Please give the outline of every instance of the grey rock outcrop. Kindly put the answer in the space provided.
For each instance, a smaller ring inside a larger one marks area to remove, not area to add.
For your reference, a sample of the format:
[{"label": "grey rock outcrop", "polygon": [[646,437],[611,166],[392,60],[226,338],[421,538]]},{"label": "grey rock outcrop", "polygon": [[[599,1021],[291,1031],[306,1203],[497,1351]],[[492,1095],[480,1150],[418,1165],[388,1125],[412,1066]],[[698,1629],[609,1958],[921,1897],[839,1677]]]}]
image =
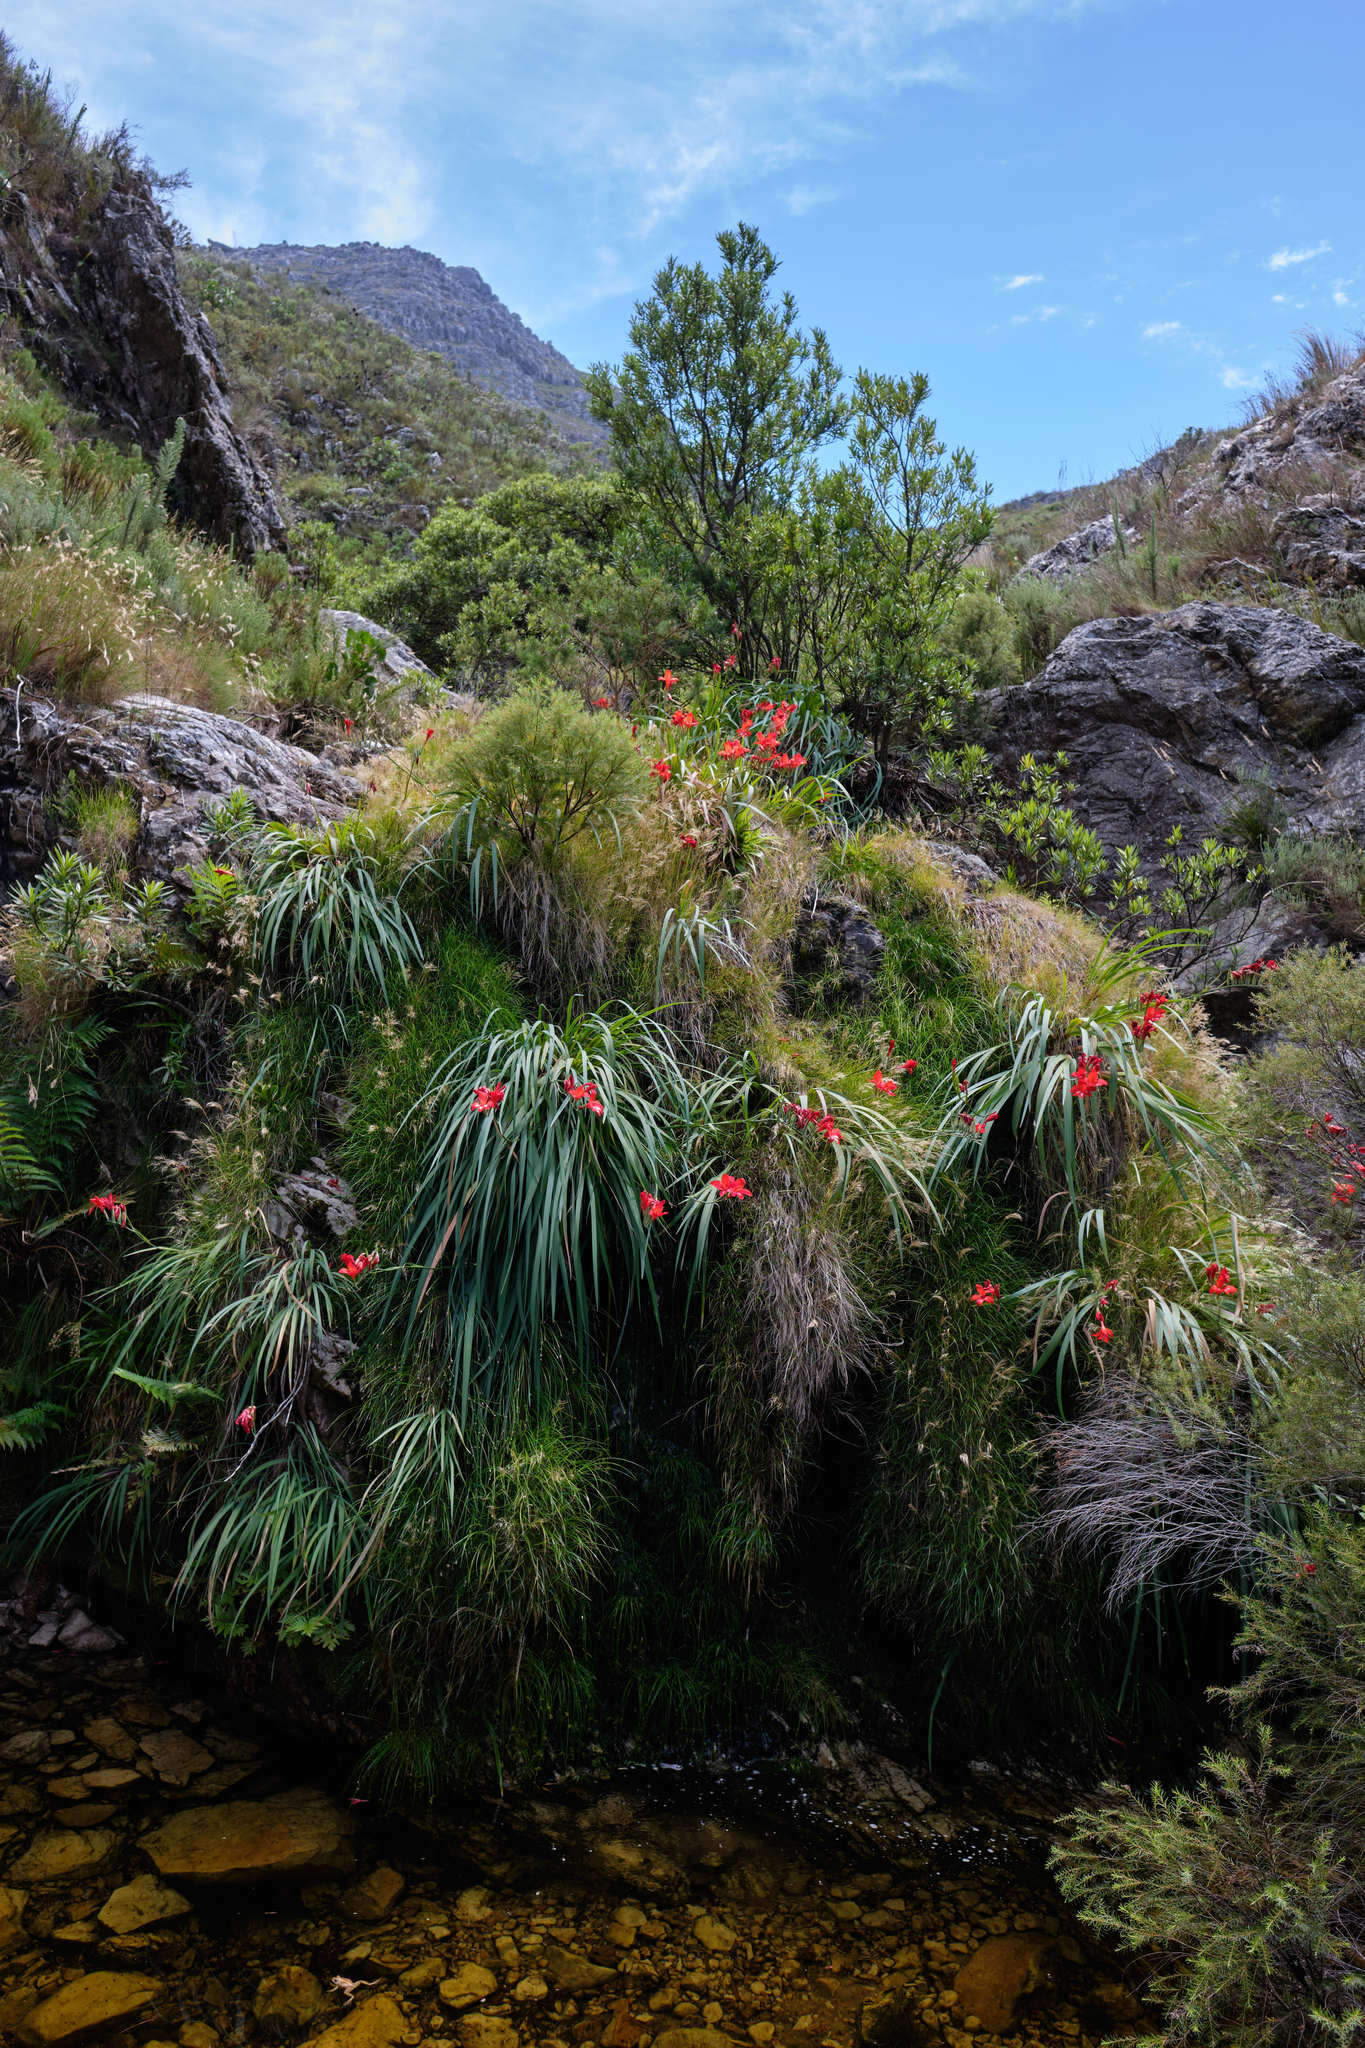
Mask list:
[{"label": "grey rock outcrop", "polygon": [[809,995],[859,1008],[874,995],[885,949],[884,937],[865,909],[849,898],[824,896],[798,916],[791,931],[791,969],[794,982]]},{"label": "grey rock outcrop", "polygon": [[441,689],[438,680],[428,666],[391,630],[353,611],[324,609],[318,613],[319,623],[339,651],[344,651],[354,636],[363,634],[378,642],[382,652],[374,657],[372,667],[377,685],[384,691],[401,691],[404,695],[426,701]]},{"label": "grey rock outcrop", "polygon": [[185,447],[171,493],[172,506],[208,535],[246,554],[283,545],[284,522],[272,483],[234,425],[214,338],[206,321],[188,308],[179,287],[170,227],[151,193],[135,184],[113,188],[81,235],[46,233],[33,207],[20,198],[0,218],[0,306],[15,319],[30,346],[71,395],[153,452],[173,434],[177,417],[186,420]]},{"label": "grey rock outcrop", "polygon": [[1277,516],[1272,530],[1277,549],[1287,571],[1297,579],[1334,587],[1365,585],[1365,499],[1344,504],[1327,495],[1310,495]]},{"label": "grey rock outcrop", "polygon": [[[1082,572],[1103,554],[1113,551],[1117,544],[1117,534],[1113,518],[1101,518],[1081,527],[1046,549],[1035,554],[1026,561],[1018,572],[1019,576],[1061,581]],[[1130,528],[1123,528],[1125,542],[1136,542],[1137,536]]]},{"label": "grey rock outcrop", "polygon": [[26,876],[39,867],[57,832],[51,800],[72,775],[82,787],[121,786],[137,801],[140,821],[131,861],[144,878],[171,880],[179,869],[204,859],[209,848],[205,810],[239,788],[247,793],[263,820],[314,824],[347,814],[360,798],[360,786],[325,760],[229,717],[154,696],[134,696],[112,706],[65,706],[12,690],[0,692],[0,885]]},{"label": "grey rock outcrop", "polygon": [[1263,492],[1287,471],[1298,469],[1320,471],[1342,464],[1365,464],[1365,368],[1363,364],[1333,379],[1312,402],[1286,413],[1276,409],[1216,446],[1210,474],[1191,495],[1191,500],[1207,495],[1211,489],[1234,496],[1254,496]]},{"label": "grey rock outcrop", "polygon": [[216,255],[246,262],[258,271],[282,273],[301,282],[327,287],[373,320],[416,345],[442,354],[472,379],[516,401],[546,411],[569,438],[596,443],[604,441],[604,429],[592,419],[580,372],[556,349],[536,335],[499,300],[475,268],[447,265],[433,254],[408,247],[393,249],[369,241],[335,246],[265,245],[242,249],[209,243]]},{"label": "grey rock outcrop", "polygon": [[992,693],[995,756],[1012,768],[1022,753],[1067,754],[1076,789],[1071,802],[1111,851],[1129,842],[1155,860],[1170,829],[1179,824],[1188,843],[1215,831],[1241,774],[1267,770],[1295,825],[1308,831],[1359,830],[1365,821],[1365,649],[1279,609],[1205,602],[1162,614],[1091,621],[1073,629],[1033,681]]}]

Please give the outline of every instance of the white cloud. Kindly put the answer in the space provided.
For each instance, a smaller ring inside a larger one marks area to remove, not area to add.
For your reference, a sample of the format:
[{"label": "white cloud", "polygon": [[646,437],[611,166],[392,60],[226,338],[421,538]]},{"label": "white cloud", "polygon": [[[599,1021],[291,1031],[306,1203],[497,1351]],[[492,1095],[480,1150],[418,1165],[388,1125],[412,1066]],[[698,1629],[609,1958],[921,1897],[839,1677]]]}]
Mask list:
[{"label": "white cloud", "polygon": [[1294,248],[1284,247],[1274,253],[1268,260],[1266,267],[1272,271],[1279,271],[1311,261],[1331,251],[1331,244],[1325,240],[1312,247]]},{"label": "white cloud", "polygon": [[1333,290],[1332,299],[1333,304],[1342,308],[1350,307],[1353,302],[1344,288],[1338,286]]},{"label": "white cloud", "polygon": [[1223,388],[1230,390],[1246,390],[1255,388],[1260,380],[1256,373],[1247,372],[1231,365],[1224,365],[1220,372],[1220,382]]},{"label": "white cloud", "polygon": [[[193,137],[195,189],[177,207],[195,230],[252,240],[286,231],[308,240],[430,241],[505,278],[533,322],[636,287],[657,260],[659,231],[699,202],[731,219],[765,181],[776,177],[793,214],[827,201],[818,168],[838,159],[876,108],[911,93],[968,87],[954,43],[959,34],[1030,20],[1069,21],[1106,0],[754,0],[743,10],[727,0],[583,0],[389,0],[237,0],[232,9],[183,7],[182,0],[67,0],[58,31],[49,0],[10,0],[5,31],[59,70],[105,121],[156,108],[155,148],[166,133]],[[244,185],[234,154],[259,145],[264,158]]]},{"label": "white cloud", "polygon": [[1050,321],[1060,316],[1064,309],[1055,305],[1043,305],[1027,313],[1011,316],[1011,324],[1015,326]]},{"label": "white cloud", "polygon": [[1045,275],[1041,273],[1017,274],[1000,286],[1003,291],[1012,291],[1043,282]]},{"label": "white cloud", "polygon": [[818,207],[832,203],[842,195],[837,187],[796,185],[785,196],[785,202],[789,213],[798,218]]},{"label": "white cloud", "polygon": [[1181,322],[1172,320],[1163,322],[1153,322],[1146,325],[1142,331],[1143,338],[1151,340],[1168,338],[1182,331]]}]

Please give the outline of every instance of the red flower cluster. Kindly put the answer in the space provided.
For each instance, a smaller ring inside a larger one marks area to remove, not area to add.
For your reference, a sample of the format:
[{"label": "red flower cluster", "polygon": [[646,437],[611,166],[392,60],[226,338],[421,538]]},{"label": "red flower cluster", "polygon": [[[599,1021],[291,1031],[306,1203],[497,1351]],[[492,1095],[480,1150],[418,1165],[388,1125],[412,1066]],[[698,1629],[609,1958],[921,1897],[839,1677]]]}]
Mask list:
[{"label": "red flower cluster", "polygon": [[1206,1268],[1206,1278],[1209,1282],[1208,1293],[1213,1296],[1235,1297],[1238,1291],[1236,1283],[1230,1278],[1228,1267],[1211,1261]]},{"label": "red flower cluster", "polygon": [[666,759],[658,759],[651,765],[650,774],[662,784],[666,784],[672,778],[672,770]]},{"label": "red flower cluster", "polygon": [[983,1137],[987,1135],[990,1125],[998,1119],[998,1113],[990,1113],[983,1119],[974,1118],[968,1110],[961,1113],[960,1119],[971,1131],[974,1136]]},{"label": "red flower cluster", "polygon": [[674,726],[687,730],[694,729],[698,722],[694,713],[686,709],[677,709],[672,713],[671,722]]},{"label": "red flower cluster", "polygon": [[127,1223],[127,1209],[125,1204],[113,1195],[92,1195],[89,1199],[88,1214],[105,1214],[116,1226],[125,1227]]},{"label": "red flower cluster", "polygon": [[722,760],[733,760],[741,758],[747,755],[748,749],[742,738],[732,738],[723,742],[720,748],[720,756]]},{"label": "red flower cluster", "polygon": [[605,696],[599,696],[594,701],[596,708],[609,708],[610,700]]},{"label": "red flower cluster", "polygon": [[1334,1204],[1349,1205],[1355,1200],[1357,1189],[1354,1181],[1334,1181],[1331,1200]]},{"label": "red flower cluster", "polygon": [[880,1066],[872,1075],[872,1087],[879,1093],[893,1097],[898,1091],[898,1083],[884,1074]]},{"label": "red flower cluster", "polygon": [[348,717],[343,719],[344,732],[349,735],[353,728],[353,721]]},{"label": "red flower cluster", "polygon": [[1071,1084],[1071,1093],[1074,1099],[1083,1099],[1106,1088],[1107,1081],[1101,1056],[1096,1053],[1079,1055]]},{"label": "red flower cluster", "polygon": [[698,840],[696,835],[687,833],[680,834],[680,842],[683,846],[691,848],[696,848],[698,844]]},{"label": "red flower cluster", "polygon": [[1237,982],[1265,971],[1277,971],[1279,962],[1272,958],[1258,958],[1230,971],[1230,980]]},{"label": "red flower cluster", "polygon": [[791,1101],[783,1106],[793,1115],[798,1127],[814,1126],[818,1135],[822,1136],[832,1145],[841,1144],[844,1135],[835,1124],[831,1115],[814,1107],[803,1106]]},{"label": "red flower cluster", "polygon": [[781,770],[793,770],[807,765],[807,757],[799,753],[783,753],[775,756],[772,761],[772,767]]},{"label": "red flower cluster", "polygon": [[1169,1004],[1168,997],[1158,992],[1149,992],[1140,998],[1144,1006],[1144,1013],[1141,1019],[1130,1021],[1130,1028],[1135,1039],[1142,1041],[1150,1039],[1158,1023],[1164,1020]]},{"label": "red flower cluster", "polygon": [[670,691],[678,680],[669,667],[657,678],[664,686],[666,691]]},{"label": "red flower cluster", "polygon": [[735,669],[738,665],[737,657],[733,653],[726,656],[723,666],[726,669]]},{"label": "red flower cluster", "polygon": [[971,1296],[972,1305],[979,1306],[992,1305],[999,1301],[1001,1291],[997,1282],[983,1282],[977,1284]]},{"label": "red flower cluster", "polygon": [[348,1253],[341,1256],[337,1270],[347,1279],[357,1279],[379,1264],[379,1255],[375,1253],[367,1253],[356,1256]]},{"label": "red flower cluster", "polygon": [[751,1195],[751,1191],[743,1179],[724,1171],[720,1176],[712,1180],[710,1184],[721,1198],[745,1199]]},{"label": "red flower cluster", "polygon": [[504,1084],[498,1084],[492,1087],[477,1087],[472,1101],[470,1113],[486,1114],[497,1110],[505,1097],[506,1090]]},{"label": "red flower cluster", "polygon": [[254,1432],[256,1421],[257,1409],[255,1403],[244,1407],[235,1419],[235,1426],[249,1435]]},{"label": "red flower cluster", "polygon": [[769,667],[770,673],[776,673],[780,671],[782,666],[782,662],[779,656],[774,655],[769,662]]},{"label": "red flower cluster", "polygon": [[1097,1312],[1092,1334],[1097,1343],[1106,1345],[1112,1340],[1113,1330],[1105,1323],[1102,1310]]},{"label": "red flower cluster", "polygon": [[914,1073],[917,1069],[918,1064],[917,1060],[911,1058],[904,1061],[901,1067],[901,1071],[908,1075]]},{"label": "red flower cluster", "polygon": [[588,1082],[578,1084],[572,1072],[563,1084],[565,1092],[571,1100],[583,1103],[584,1107],[598,1117],[605,1117],[605,1108],[598,1096],[595,1084]]},{"label": "red flower cluster", "polygon": [[742,631],[737,622],[732,623],[730,631],[733,638],[738,640],[742,639]]},{"label": "red flower cluster", "polygon": [[648,1224],[662,1219],[667,1212],[666,1206],[662,1199],[646,1190],[640,1190],[639,1200],[644,1221]]}]

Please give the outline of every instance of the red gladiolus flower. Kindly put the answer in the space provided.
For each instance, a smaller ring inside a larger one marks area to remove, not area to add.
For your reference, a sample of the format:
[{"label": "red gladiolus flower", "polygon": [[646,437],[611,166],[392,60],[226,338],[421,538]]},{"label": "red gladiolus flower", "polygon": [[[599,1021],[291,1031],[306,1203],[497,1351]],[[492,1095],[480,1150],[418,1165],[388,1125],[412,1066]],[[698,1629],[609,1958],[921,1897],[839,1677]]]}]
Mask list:
[{"label": "red gladiolus flower", "polygon": [[234,872],[230,866],[215,864],[213,868],[213,873],[223,876],[232,877]]},{"label": "red gladiolus flower", "polygon": [[771,673],[775,673],[779,672],[782,666],[781,658],[776,655],[770,659],[769,668]]},{"label": "red gladiolus flower", "polygon": [[348,717],[343,719],[344,730],[347,735],[353,730],[353,721]]},{"label": "red gladiolus flower", "polygon": [[680,843],[684,846],[691,848],[696,848],[698,844],[698,840],[696,835],[685,833],[680,835]]},{"label": "red gladiolus flower", "polygon": [[955,1084],[959,1091],[965,1095],[968,1093],[967,1085],[962,1082],[957,1073],[957,1062],[955,1056],[951,1060],[951,1066]]},{"label": "red gladiolus flower", "polygon": [[777,751],[779,742],[776,736],[770,732],[761,731],[756,735],[755,742],[756,750],[765,757],[772,757]]},{"label": "red gladiolus flower", "polygon": [[1276,1305],[1272,1302],[1268,1302],[1258,1305],[1256,1313],[1262,1317],[1273,1315],[1276,1311]]},{"label": "red gladiolus flower", "polygon": [[742,639],[742,633],[741,629],[737,623],[732,623],[731,632],[732,637],[737,640]]},{"label": "red gladiolus flower", "polygon": [[1336,1204],[1347,1205],[1353,1202],[1356,1196],[1356,1185],[1354,1181],[1334,1181],[1331,1201]]},{"label": "red gladiolus flower", "polygon": [[712,671],[713,675],[718,676],[722,673],[721,664],[718,662],[712,664]]},{"label": "red gladiolus flower", "polygon": [[678,680],[669,667],[657,678],[669,692]]},{"label": "red gladiolus flower", "polygon": [[748,753],[748,749],[743,740],[736,737],[723,742],[720,749],[720,759],[725,760],[733,760],[745,757]]},{"label": "red gladiolus flower", "polygon": [[736,669],[738,665],[737,657],[732,653],[726,657],[723,665],[725,669]]},{"label": "red gladiolus flower", "polygon": [[659,759],[654,762],[649,773],[663,784],[671,780],[672,772],[670,765],[665,759]]},{"label": "red gladiolus flower", "polygon": [[642,1214],[646,1223],[651,1223],[662,1219],[666,1213],[666,1206],[662,1199],[645,1190],[641,1190],[639,1197]]},{"label": "red gladiolus flower", "polygon": [[476,1089],[471,1105],[470,1113],[485,1114],[496,1111],[504,1100],[506,1091],[505,1085],[498,1084],[490,1088],[482,1086]]},{"label": "red gladiolus flower", "polygon": [[1000,1298],[1000,1288],[997,1282],[983,1282],[977,1284],[971,1296],[971,1305],[980,1306],[994,1305]]},{"label": "red gladiolus flower", "polygon": [[599,696],[594,701],[596,708],[609,708],[610,700],[605,696]]},{"label": "red gladiolus flower", "polygon": [[971,1130],[972,1134],[978,1137],[986,1136],[992,1123],[998,1119],[998,1113],[991,1113],[984,1119],[974,1119],[969,1111],[962,1113],[961,1120]]},{"label": "red gladiolus flower", "polygon": [[1206,1268],[1206,1277],[1209,1283],[1208,1293],[1213,1296],[1224,1296],[1235,1297],[1238,1291],[1236,1284],[1231,1280],[1227,1266],[1212,1262]]},{"label": "red gladiolus flower", "polygon": [[1315,1562],[1311,1560],[1306,1560],[1300,1565],[1299,1577],[1315,1576],[1317,1571],[1317,1566]]},{"label": "red gladiolus flower", "polygon": [[1072,1079],[1071,1091],[1073,1098],[1083,1099],[1107,1087],[1107,1079],[1104,1073],[1101,1055],[1097,1054],[1080,1055]]},{"label": "red gladiolus flower", "polygon": [[256,1404],[245,1406],[235,1419],[235,1426],[249,1435],[254,1432],[257,1411]]},{"label": "red gladiolus flower", "polygon": [[751,1195],[751,1191],[743,1179],[724,1171],[720,1176],[712,1180],[710,1184],[720,1198],[746,1199]]},{"label": "red gladiolus flower", "polygon": [[1105,1323],[1102,1312],[1098,1312],[1092,1333],[1096,1343],[1107,1344],[1112,1340],[1113,1332]]},{"label": "red gladiolus flower", "polygon": [[906,1074],[911,1074],[917,1070],[918,1063],[916,1059],[911,1058],[902,1063],[901,1071]]},{"label": "red gladiolus flower", "polygon": [[379,1257],[377,1253],[366,1253],[358,1256],[343,1254],[339,1260],[338,1271],[347,1279],[357,1279],[379,1264]]},{"label": "red gladiolus flower", "polygon": [[125,1204],[113,1195],[105,1194],[89,1197],[88,1214],[104,1214],[118,1227],[125,1227],[127,1222],[127,1209]]},{"label": "red gladiolus flower", "polygon": [[591,1113],[599,1117],[605,1117],[605,1108],[600,1100],[595,1084],[588,1082],[579,1085],[572,1073],[563,1084],[565,1092],[572,1100],[580,1102]]},{"label": "red gladiolus flower", "polygon": [[883,1074],[879,1067],[872,1076],[872,1087],[879,1093],[886,1095],[895,1095],[898,1091],[898,1083]]},{"label": "red gladiolus flower", "polygon": [[694,729],[698,722],[694,713],[689,710],[678,709],[673,712],[671,721],[674,726],[687,730]]},{"label": "red gladiolus flower", "polygon": [[785,1103],[784,1109],[793,1115],[799,1128],[819,1121],[822,1113],[819,1109],[794,1102]]},{"label": "red gladiolus flower", "polygon": [[434,728],[426,728],[424,743],[430,740],[434,735]]},{"label": "red gladiolus flower", "polygon": [[807,765],[807,757],[797,753],[783,753],[774,758],[772,765],[775,769],[792,770]]},{"label": "red gladiolus flower", "polygon": [[832,1145],[839,1145],[843,1139],[843,1135],[841,1131],[834,1123],[832,1116],[826,1113],[820,1120],[816,1127],[819,1134],[823,1137]]}]

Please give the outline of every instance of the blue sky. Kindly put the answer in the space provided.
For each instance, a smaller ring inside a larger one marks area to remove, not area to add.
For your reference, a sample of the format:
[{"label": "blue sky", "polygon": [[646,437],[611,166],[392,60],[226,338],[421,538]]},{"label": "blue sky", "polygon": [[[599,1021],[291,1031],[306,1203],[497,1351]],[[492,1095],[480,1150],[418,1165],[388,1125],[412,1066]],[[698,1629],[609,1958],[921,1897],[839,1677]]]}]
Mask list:
[{"label": "blue sky", "polygon": [[715,229],[743,216],[766,232],[806,319],[824,325],[844,366],[929,372],[942,431],[974,448],[999,497],[1107,475],[1190,425],[1229,422],[1269,369],[1285,368],[1304,324],[1347,335],[1365,327],[1365,237],[1359,145],[1365,11],[1359,0],[1034,0],[522,0],[342,0],[324,9],[295,0],[9,0],[4,26],[18,46],[75,89],[97,127],[127,119],[159,166],[189,170],[194,186],[172,202],[197,234],[239,241],[406,241],[479,269],[506,302],[580,364],[620,354],[631,306],[665,255],[710,256]]}]

